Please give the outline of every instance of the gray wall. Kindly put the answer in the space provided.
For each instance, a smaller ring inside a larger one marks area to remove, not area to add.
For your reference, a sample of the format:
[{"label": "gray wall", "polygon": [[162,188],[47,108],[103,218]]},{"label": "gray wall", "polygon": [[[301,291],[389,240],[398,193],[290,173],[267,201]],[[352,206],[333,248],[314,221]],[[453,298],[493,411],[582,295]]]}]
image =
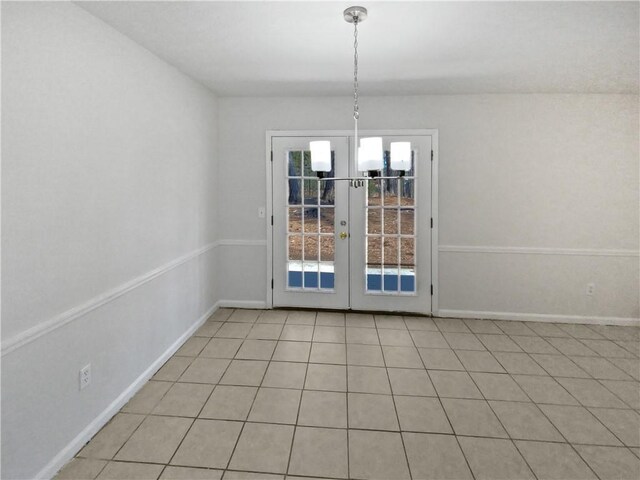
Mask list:
[{"label": "gray wall", "polygon": [[[361,97],[361,129],[392,129],[431,128],[439,130],[439,306],[441,315],[581,321],[605,321],[638,317],[638,218],[638,97],[634,95],[445,95],[402,97]],[[230,206],[219,211],[221,238],[227,239],[219,257],[220,267],[227,274],[219,296],[225,304],[258,306],[267,299],[265,221],[257,218],[257,208],[266,203],[265,130],[352,129],[351,98],[220,98],[219,179],[241,175],[241,181],[219,182],[218,203]],[[586,296],[587,283],[596,283],[596,295]]]},{"label": "gray wall", "polygon": [[[214,243],[216,235],[216,99],[210,92],[72,3],[2,3],[2,314],[3,353],[2,364],[2,478],[32,478],[62,452],[85,429],[109,418],[109,407],[214,305],[216,296]],[[78,387],[78,369],[91,362],[94,383],[82,392]]]}]

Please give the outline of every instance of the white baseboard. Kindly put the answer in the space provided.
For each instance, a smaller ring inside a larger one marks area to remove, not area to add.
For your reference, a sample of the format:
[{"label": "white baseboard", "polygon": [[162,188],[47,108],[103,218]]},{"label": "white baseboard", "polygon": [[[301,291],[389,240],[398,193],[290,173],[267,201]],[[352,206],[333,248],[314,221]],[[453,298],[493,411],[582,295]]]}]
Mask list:
[{"label": "white baseboard", "polygon": [[195,332],[219,307],[219,301],[209,309],[131,384],[102,412],[44,467],[35,478],[40,479],[50,479],[106,424],[155,373]]},{"label": "white baseboard", "polygon": [[631,326],[640,326],[640,319],[636,318],[612,317],[545,314],[522,313],[508,312],[497,312],[458,310],[441,309],[433,313],[433,317],[482,319],[501,320],[530,321],[535,322],[585,324]]},{"label": "white baseboard", "polygon": [[235,300],[219,300],[217,305],[222,308],[230,308],[253,309],[263,309],[267,308],[266,302],[262,301],[257,301]]}]

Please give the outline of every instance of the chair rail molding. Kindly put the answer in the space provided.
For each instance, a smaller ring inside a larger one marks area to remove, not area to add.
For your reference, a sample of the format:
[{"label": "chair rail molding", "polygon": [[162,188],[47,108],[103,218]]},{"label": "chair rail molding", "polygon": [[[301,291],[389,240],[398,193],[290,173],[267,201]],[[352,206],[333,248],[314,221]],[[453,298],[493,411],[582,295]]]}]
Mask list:
[{"label": "chair rail molding", "polygon": [[478,253],[501,254],[541,255],[563,255],[586,256],[602,256],[625,257],[640,257],[640,251],[627,249],[589,249],[567,248],[510,247],[498,246],[479,246],[457,245],[440,245],[437,251],[445,253]]},{"label": "chair rail molding", "polygon": [[1,343],[1,356],[4,356],[29,343],[73,321],[83,317],[90,312],[99,308],[115,300],[129,292],[178,267],[196,258],[218,246],[218,242],[212,242],[177,258],[161,266],[134,278],[87,301],[38,324],[31,328],[17,334]]}]

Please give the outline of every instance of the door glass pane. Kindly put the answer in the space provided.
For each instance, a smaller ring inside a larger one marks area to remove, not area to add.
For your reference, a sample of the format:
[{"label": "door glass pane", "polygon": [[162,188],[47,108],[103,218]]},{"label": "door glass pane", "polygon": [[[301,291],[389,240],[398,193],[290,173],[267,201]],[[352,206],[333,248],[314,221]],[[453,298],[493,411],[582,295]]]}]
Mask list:
[{"label": "door glass pane", "polygon": [[398,263],[399,243],[397,237],[384,237],[384,266],[391,266],[395,267]]},{"label": "door glass pane", "polygon": [[379,208],[368,208],[367,217],[367,233],[372,234],[381,234],[381,224],[382,210]]},{"label": "door glass pane", "polygon": [[304,190],[303,194],[304,200],[304,204],[313,205],[318,205],[318,183],[319,183],[317,179],[304,179]]},{"label": "door glass pane", "polygon": [[383,210],[384,224],[384,234],[395,234],[399,233],[398,230],[398,208],[386,208]]},{"label": "door glass pane", "polygon": [[317,262],[304,262],[303,268],[304,272],[303,285],[305,289],[317,289],[319,285],[319,266]]},{"label": "door glass pane", "polygon": [[288,183],[288,201],[289,205],[300,205],[302,201],[301,188],[301,180],[297,179],[289,179],[287,183]]},{"label": "door glass pane", "polygon": [[376,266],[380,267],[382,264],[382,236],[367,236],[367,265]]},{"label": "door glass pane", "polygon": [[318,208],[312,207],[305,207],[304,210],[304,229],[305,233],[318,233]]},{"label": "door glass pane", "polygon": [[301,249],[302,241],[302,237],[299,235],[290,235],[288,238],[288,260],[302,260],[302,247]]},{"label": "door glass pane", "polygon": [[414,222],[415,218],[413,209],[402,209],[401,214],[401,234],[406,235],[413,235],[415,227]]},{"label": "door glass pane", "polygon": [[328,181],[320,181],[320,203],[323,205],[335,205],[335,181],[332,180]]},{"label": "door glass pane", "polygon": [[316,172],[313,171],[311,167],[311,156],[310,151],[305,151],[303,156],[304,158],[304,176],[307,177],[311,177],[315,178],[317,177]]},{"label": "door glass pane", "polygon": [[382,236],[367,236],[366,241],[366,291],[371,292],[380,292],[382,289],[382,279],[381,275],[382,269]]},{"label": "door glass pane", "polygon": [[399,242],[397,237],[384,237],[384,248],[383,289],[386,291],[397,292],[398,288],[398,266]]},{"label": "door glass pane", "polygon": [[402,206],[415,206],[415,194],[414,189],[415,179],[404,179],[400,180],[401,202]]},{"label": "door glass pane", "polygon": [[320,228],[322,233],[334,233],[335,212],[333,207],[326,207],[320,209],[321,215],[320,224]]},{"label": "door glass pane", "polygon": [[381,180],[377,179],[369,179],[367,182],[367,205],[376,206],[381,205]]},{"label": "door glass pane", "polygon": [[333,263],[320,263],[320,283],[321,281],[320,288],[323,289],[334,289],[334,268]]},{"label": "door glass pane", "polygon": [[293,208],[289,208],[288,223],[288,232],[301,232],[302,218],[302,209],[295,207]]},{"label": "door glass pane", "polygon": [[397,206],[399,203],[399,179],[388,179],[383,181],[383,202],[385,206]]},{"label": "door glass pane", "polygon": [[[335,205],[335,181],[331,180],[321,180],[319,188],[320,202],[321,205]],[[335,153],[333,150],[331,153],[331,172],[325,172],[324,178],[330,178],[335,177]]]},{"label": "door glass pane", "polygon": [[314,236],[304,236],[304,260],[318,260],[318,240],[317,236],[313,235]]},{"label": "door glass pane", "polygon": [[415,238],[400,238],[401,254],[401,266],[405,268],[409,268],[413,269],[415,266]]},{"label": "door glass pane", "polygon": [[335,244],[334,237],[325,235],[320,237],[320,243],[321,251],[320,256],[321,256],[320,260],[324,262],[330,261],[333,262],[335,254]]},{"label": "door glass pane", "polygon": [[401,291],[405,293],[416,293],[415,268],[415,238],[401,238],[400,242],[401,248]]},{"label": "door glass pane", "polygon": [[289,151],[288,154],[288,177],[301,177],[301,151]]}]

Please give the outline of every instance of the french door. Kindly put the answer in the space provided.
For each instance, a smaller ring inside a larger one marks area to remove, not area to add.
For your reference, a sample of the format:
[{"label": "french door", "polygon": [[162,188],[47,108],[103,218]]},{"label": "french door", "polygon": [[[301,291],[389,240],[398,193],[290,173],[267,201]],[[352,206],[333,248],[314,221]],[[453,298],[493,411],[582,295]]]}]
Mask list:
[{"label": "french door", "polygon": [[[348,180],[321,180],[311,169],[309,141],[322,139],[331,141],[332,170],[324,176],[341,178],[358,176],[353,155],[353,138],[348,136],[319,137],[285,136],[272,136],[272,242],[273,306],[431,313],[431,135],[395,135],[383,136],[385,168],[381,178],[364,179],[363,185],[354,188]],[[399,178],[398,173],[390,169],[389,144],[394,141],[410,141],[412,148],[412,168]]]}]

